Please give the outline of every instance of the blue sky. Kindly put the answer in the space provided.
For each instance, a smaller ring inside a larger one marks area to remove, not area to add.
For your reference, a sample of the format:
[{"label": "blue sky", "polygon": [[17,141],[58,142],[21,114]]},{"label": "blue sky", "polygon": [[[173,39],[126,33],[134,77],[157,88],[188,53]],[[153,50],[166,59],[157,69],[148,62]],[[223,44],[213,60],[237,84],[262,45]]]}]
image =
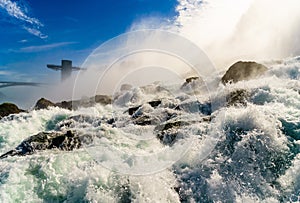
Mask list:
[{"label": "blue sky", "polygon": [[60,64],[61,59],[72,59],[74,65],[81,65],[86,57],[97,47],[109,39],[129,30],[132,24],[146,18],[156,18],[165,21],[172,19],[177,15],[175,9],[177,2],[176,0],[80,0],[20,0],[16,1],[10,0],[0,0],[0,81],[4,80],[45,82],[46,78],[52,77],[54,81],[60,81],[60,74],[46,68],[46,64],[51,63]]}]

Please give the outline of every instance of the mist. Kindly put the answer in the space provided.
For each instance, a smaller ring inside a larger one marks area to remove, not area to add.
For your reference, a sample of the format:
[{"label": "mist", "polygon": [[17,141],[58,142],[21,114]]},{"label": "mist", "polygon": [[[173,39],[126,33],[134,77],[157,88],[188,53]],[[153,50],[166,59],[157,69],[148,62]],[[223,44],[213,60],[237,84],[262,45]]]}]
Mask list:
[{"label": "mist", "polygon": [[192,0],[179,0],[179,6],[177,7],[178,15],[175,21],[178,33],[186,37],[203,49],[219,70],[227,69],[229,65],[239,60],[255,60],[260,61],[274,59],[281,59],[300,54],[299,44],[300,28],[300,1],[294,0],[279,1],[265,0],[245,0],[241,1],[235,0],[206,0],[202,1]]},{"label": "mist", "polygon": [[[183,82],[186,77],[197,75],[203,78],[227,69],[230,65],[239,60],[254,60],[258,62],[300,55],[300,0],[277,1],[265,0],[202,0],[178,0],[177,15],[174,19],[163,20],[151,17],[136,20],[127,30],[132,34],[123,34],[101,45],[91,53],[80,66],[88,70],[73,73],[72,77],[61,83],[44,87],[34,87],[11,91],[17,95],[15,99],[9,99],[25,108],[29,108],[33,106],[38,98],[44,97],[55,102],[93,96],[97,94],[113,94],[118,91],[121,85],[127,83],[134,86],[145,85],[152,82],[173,80]],[[146,29],[155,29],[162,30],[165,32],[156,32]],[[8,91],[1,92],[9,95]]]}]

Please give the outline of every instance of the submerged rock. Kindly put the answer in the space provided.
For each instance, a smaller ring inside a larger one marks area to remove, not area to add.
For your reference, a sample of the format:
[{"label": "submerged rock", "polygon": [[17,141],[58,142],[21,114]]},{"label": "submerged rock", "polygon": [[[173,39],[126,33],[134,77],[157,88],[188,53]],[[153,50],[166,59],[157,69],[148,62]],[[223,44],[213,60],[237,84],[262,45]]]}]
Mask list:
[{"label": "submerged rock", "polygon": [[12,103],[4,103],[0,105],[0,118],[7,116],[11,114],[16,114],[22,112],[24,112],[24,110],[17,108],[19,107]]},{"label": "submerged rock", "polygon": [[193,113],[201,113],[205,115],[210,115],[212,113],[212,109],[211,104],[210,102],[204,103],[200,103],[200,102],[196,100],[197,101],[193,101],[183,102],[175,107],[175,110],[186,111],[184,112]]},{"label": "submerged rock", "polygon": [[[152,107],[155,108],[159,106],[162,102],[161,100],[154,100],[146,103],[148,104]],[[128,110],[129,115],[133,115],[141,106],[142,108],[142,105],[137,105],[139,106],[130,107]]]},{"label": "submerged rock", "polygon": [[172,146],[175,142],[178,139],[182,137],[183,137],[183,135],[180,131],[179,129],[184,126],[190,125],[190,123],[189,122],[181,121],[176,121],[174,122],[169,122],[162,124],[156,126],[154,130],[155,131],[157,132],[157,137],[160,141],[162,144]]},{"label": "submerged rock", "polygon": [[224,76],[223,76],[221,80],[223,84],[230,82],[236,83],[236,82],[244,80],[249,80],[257,77],[260,76],[265,73],[268,69],[267,67],[261,64],[254,62],[247,62],[239,61],[231,66],[226,72]]},{"label": "submerged rock", "polygon": [[192,77],[186,78],[186,81],[182,84],[183,85],[179,88],[189,94],[200,93],[200,89],[199,89],[204,83],[203,79],[195,76],[196,77]]},{"label": "submerged rock", "polygon": [[26,139],[19,145],[14,149],[0,156],[0,160],[9,156],[14,156],[18,155],[19,156],[32,154],[36,151],[38,150],[57,149],[66,151],[70,151],[81,147],[81,142],[78,135],[77,135],[70,131],[65,132],[67,133],[49,132],[41,132]]},{"label": "submerged rock", "polygon": [[245,106],[247,105],[247,101],[250,97],[250,93],[247,90],[243,89],[239,89],[229,93],[226,98],[227,104],[227,106],[238,106],[240,105]]}]

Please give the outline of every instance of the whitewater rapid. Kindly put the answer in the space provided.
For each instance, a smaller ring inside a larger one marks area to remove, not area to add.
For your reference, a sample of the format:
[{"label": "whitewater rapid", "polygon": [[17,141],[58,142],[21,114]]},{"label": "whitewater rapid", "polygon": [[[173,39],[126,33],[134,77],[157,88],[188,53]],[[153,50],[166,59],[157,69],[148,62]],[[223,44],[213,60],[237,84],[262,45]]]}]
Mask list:
[{"label": "whitewater rapid", "polygon": [[[49,150],[39,151],[31,155],[10,157],[0,160],[0,202],[300,202],[300,84],[300,57],[266,63],[270,69],[263,77],[226,86],[216,83],[221,77],[217,75],[208,81],[215,85],[214,92],[205,92],[201,86],[195,86],[197,95],[190,95],[188,88],[180,92],[174,91],[180,88],[181,84],[171,86],[158,83],[121,92],[114,103],[106,106],[98,104],[92,107],[70,111],[56,107],[8,116],[0,120],[0,153],[2,154],[18,146],[24,139],[39,132],[64,131],[68,129],[75,130],[83,134],[95,134],[95,143],[102,147],[112,146],[119,151],[106,154],[88,144],[81,148],[71,151]],[[147,115],[155,118],[153,122],[164,120],[164,116],[169,115],[172,122],[182,122],[172,143],[167,136],[163,141],[152,135],[154,125],[138,125],[133,122],[127,112],[128,108],[142,104],[138,113]],[[247,91],[249,95],[245,105],[226,105],[221,102],[230,93],[241,89]],[[156,152],[170,153],[157,155],[164,161],[150,160],[157,165],[134,166],[141,161],[136,157],[156,154]],[[157,107],[153,107],[146,103],[155,99],[163,102]],[[205,105],[209,101],[215,105],[210,109]],[[180,112],[173,108],[179,104],[182,108]],[[111,119],[115,120],[113,125],[107,123]],[[208,116],[211,120],[204,121]]]}]

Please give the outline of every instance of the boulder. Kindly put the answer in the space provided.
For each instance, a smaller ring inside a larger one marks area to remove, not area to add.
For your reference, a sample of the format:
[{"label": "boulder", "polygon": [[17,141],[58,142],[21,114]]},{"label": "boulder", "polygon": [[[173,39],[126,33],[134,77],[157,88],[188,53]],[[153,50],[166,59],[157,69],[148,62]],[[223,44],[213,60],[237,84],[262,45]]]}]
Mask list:
[{"label": "boulder", "polygon": [[113,103],[112,102],[112,98],[110,96],[104,95],[96,95],[95,98],[95,102],[98,103],[105,105]]},{"label": "boulder", "polygon": [[56,105],[52,102],[51,101],[44,98],[40,98],[42,99],[39,99],[35,105],[34,109],[37,110],[42,109],[46,109],[50,107],[55,107]]},{"label": "boulder", "polygon": [[61,108],[63,108],[67,109],[72,110],[72,108],[73,104],[72,106],[73,101],[63,101],[61,102],[55,104],[55,105]]},{"label": "boulder", "polygon": [[264,74],[268,69],[267,67],[261,64],[254,62],[247,62],[239,61],[231,66],[226,72],[222,78],[221,80],[223,84],[226,84],[230,82],[236,83],[236,82],[244,80],[248,80],[253,79],[260,76]]},{"label": "boulder", "polygon": [[0,159],[7,158],[5,157],[12,156],[20,156],[29,155],[41,150],[56,149],[67,151],[70,151],[81,147],[81,141],[78,135],[70,131],[65,132],[67,133],[49,132],[41,132],[26,139],[19,145],[14,149],[9,151],[4,154],[0,156]]},{"label": "boulder", "polygon": [[24,112],[24,110],[17,108],[19,107],[12,103],[4,103],[0,105],[0,118],[7,116],[11,114],[16,114],[22,112]]},{"label": "boulder", "polygon": [[95,105],[95,103],[99,103],[103,105],[111,104],[112,103],[112,99],[110,96],[104,95],[96,95],[95,97],[85,98],[80,99],[82,100],[78,100],[64,101],[56,103],[55,105],[61,108],[69,109],[70,110],[74,109],[75,110],[79,108],[80,107],[91,107]]}]

